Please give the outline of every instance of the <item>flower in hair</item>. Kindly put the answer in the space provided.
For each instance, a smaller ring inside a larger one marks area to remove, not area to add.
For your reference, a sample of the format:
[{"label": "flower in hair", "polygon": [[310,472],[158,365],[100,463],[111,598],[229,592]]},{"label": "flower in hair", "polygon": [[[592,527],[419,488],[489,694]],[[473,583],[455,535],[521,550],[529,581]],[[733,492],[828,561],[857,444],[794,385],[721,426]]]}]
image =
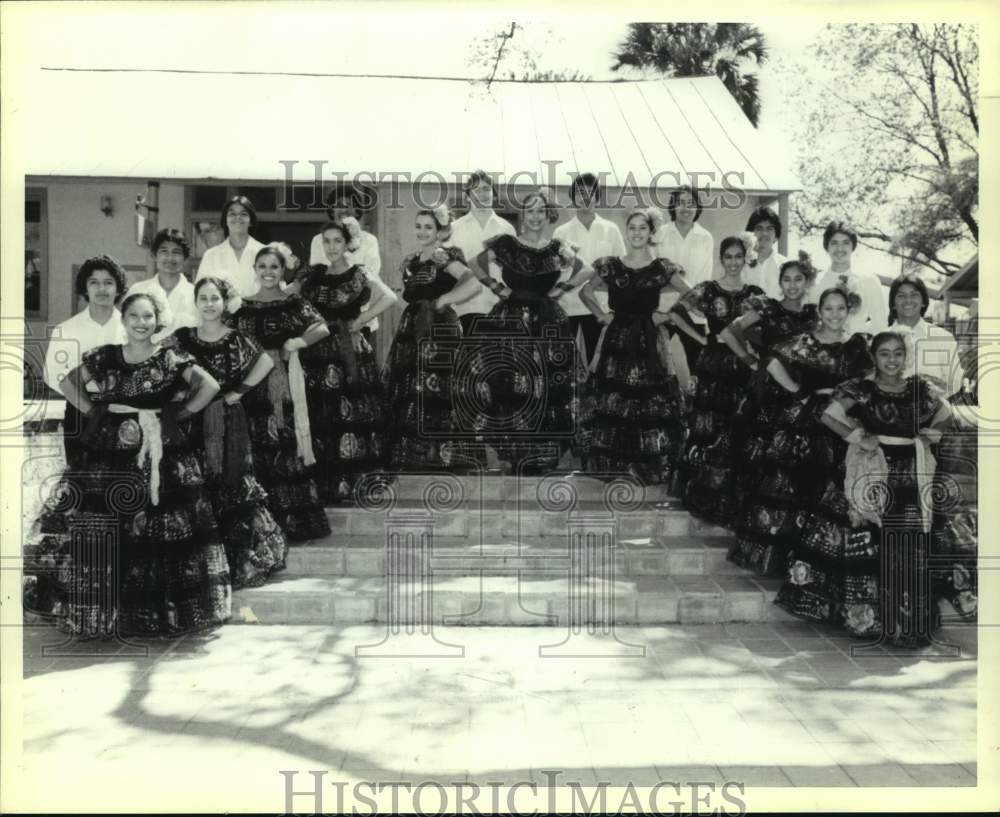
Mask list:
[{"label": "flower in hair", "polygon": [[447,204],[443,203],[431,209],[436,221],[441,228],[447,227],[451,221],[451,214]]},{"label": "flower in hair", "polygon": [[916,358],[915,353],[916,338],[912,327],[897,322],[890,325],[885,331],[898,335],[902,339],[906,355],[906,373],[911,375]]},{"label": "flower in hair", "polygon": [[846,299],[849,314],[854,314],[858,312],[862,305],[862,298],[855,285],[854,277],[846,274],[839,274],[837,287],[844,292]]},{"label": "flower in hair", "polygon": [[818,269],[812,264],[811,257],[805,250],[798,250],[798,264],[808,284],[812,284],[818,276]]},{"label": "flower in hair", "polygon": [[653,207],[649,207],[642,211],[645,213],[650,223],[652,229],[652,233],[657,233],[665,223],[665,219],[661,211]]},{"label": "flower in hair", "polygon": [[242,305],[242,298],[236,285],[229,275],[224,274],[216,276],[225,284],[227,294],[224,294],[225,309],[227,313],[232,314],[239,310]]},{"label": "flower in hair", "polygon": [[268,243],[267,247],[274,249],[284,258],[285,267],[288,271],[293,272],[298,269],[301,263],[299,259],[285,242],[274,242]]},{"label": "flower in hair", "polygon": [[347,247],[348,250],[353,251],[357,250],[360,245],[361,228],[359,223],[356,218],[349,216],[341,219],[341,223],[347,230],[350,237]]},{"label": "flower in hair", "polygon": [[757,239],[755,234],[749,231],[745,231],[740,233],[738,237],[743,245],[745,252],[745,262],[751,268],[756,266],[757,262]]}]

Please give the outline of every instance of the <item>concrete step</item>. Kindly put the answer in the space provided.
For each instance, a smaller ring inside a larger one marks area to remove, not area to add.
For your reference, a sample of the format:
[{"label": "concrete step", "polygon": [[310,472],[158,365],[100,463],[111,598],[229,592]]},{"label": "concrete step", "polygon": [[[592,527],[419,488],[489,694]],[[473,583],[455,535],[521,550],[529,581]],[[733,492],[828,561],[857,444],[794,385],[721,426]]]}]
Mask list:
[{"label": "concrete step", "polygon": [[[468,538],[435,537],[429,554],[432,571],[476,575],[496,575],[521,570],[523,575],[566,572],[569,564],[569,545],[565,535],[521,540],[484,534],[482,541],[472,544]],[[745,571],[725,559],[731,539],[695,536],[686,538],[670,537],[620,539],[614,549],[616,575],[627,577],[650,575],[692,576],[744,575]],[[322,541],[292,546],[287,561],[289,570],[301,576],[385,576],[387,550],[382,536],[335,536]],[[409,561],[401,564],[390,558],[390,565],[395,574],[412,571]]]},{"label": "concrete step", "polygon": [[527,476],[521,477],[486,474],[457,475],[442,472],[431,474],[398,474],[387,491],[395,501],[425,501],[432,504],[455,506],[471,501],[507,501],[518,500],[541,503],[547,507],[566,504],[574,499],[582,501],[607,501],[619,504],[662,501],[670,498],[665,485],[644,486],[636,479],[624,475],[603,480],[577,473],[556,473],[544,476]]},{"label": "concrete step", "polygon": [[547,509],[534,503],[483,499],[452,508],[430,507],[422,501],[400,500],[376,507],[344,506],[327,507],[326,512],[334,536],[383,537],[391,530],[407,533],[422,533],[429,530],[432,521],[434,542],[449,540],[478,544],[497,536],[524,543],[537,539],[553,537],[565,540],[568,528],[575,523],[585,525],[588,531],[605,531],[615,526],[617,539],[642,537],[665,538],[731,538],[731,531],[695,519],[674,500],[657,503],[641,502],[627,508],[616,508],[599,501],[578,501],[569,509]]},{"label": "concrete step", "polygon": [[395,583],[388,588],[382,577],[302,577],[288,570],[263,587],[234,591],[232,623],[274,624],[330,624],[383,623],[394,628],[440,625],[533,625],[555,627],[642,624],[749,622],[792,619],[771,603],[781,580],[746,577],[681,577],[643,576],[611,580],[593,579],[571,585],[568,576],[451,576],[437,573],[430,582]]}]

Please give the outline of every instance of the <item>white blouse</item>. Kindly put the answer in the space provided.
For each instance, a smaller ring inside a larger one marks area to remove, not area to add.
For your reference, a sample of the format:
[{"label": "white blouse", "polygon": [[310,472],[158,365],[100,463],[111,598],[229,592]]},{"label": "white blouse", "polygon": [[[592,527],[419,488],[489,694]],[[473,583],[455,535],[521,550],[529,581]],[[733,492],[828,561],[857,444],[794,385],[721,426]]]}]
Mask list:
[{"label": "white blouse", "polygon": [[227,278],[234,282],[242,297],[250,297],[260,289],[254,267],[256,255],[265,245],[250,236],[241,256],[237,259],[235,250],[228,239],[207,250],[202,258],[195,280],[208,276],[218,276]]}]

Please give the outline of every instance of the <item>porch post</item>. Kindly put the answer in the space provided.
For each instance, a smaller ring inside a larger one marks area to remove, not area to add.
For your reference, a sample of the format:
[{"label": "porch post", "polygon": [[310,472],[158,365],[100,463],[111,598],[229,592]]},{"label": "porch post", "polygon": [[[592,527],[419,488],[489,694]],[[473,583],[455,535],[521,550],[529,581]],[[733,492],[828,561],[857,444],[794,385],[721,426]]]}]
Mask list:
[{"label": "porch post", "polygon": [[783,193],[778,195],[779,213],[779,218],[782,228],[781,236],[779,242],[778,252],[783,256],[788,256],[789,211],[789,193]]}]

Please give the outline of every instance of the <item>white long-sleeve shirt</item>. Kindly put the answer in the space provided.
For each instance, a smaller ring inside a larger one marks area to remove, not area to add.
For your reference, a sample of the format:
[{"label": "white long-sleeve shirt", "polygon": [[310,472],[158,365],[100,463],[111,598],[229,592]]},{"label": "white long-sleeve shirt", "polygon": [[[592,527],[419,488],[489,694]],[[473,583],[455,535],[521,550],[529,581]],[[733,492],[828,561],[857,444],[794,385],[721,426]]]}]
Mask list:
[{"label": "white long-sleeve shirt", "polygon": [[914,373],[932,380],[944,390],[948,397],[962,389],[965,376],[959,353],[958,343],[952,334],[946,330],[920,319],[913,328],[915,351],[914,360],[908,361],[907,373]]},{"label": "white long-sleeve shirt", "polygon": [[[667,221],[654,236],[656,256],[673,262],[684,270],[683,280],[691,287],[712,279],[715,255],[715,244],[713,234],[695,222],[686,235],[682,235],[673,221]],[[675,304],[679,297],[675,291],[668,289],[661,292],[658,310],[666,311]],[[699,318],[695,316],[695,320],[701,322]]]},{"label": "white long-sleeve shirt", "polygon": [[91,315],[88,307],[82,311],[62,322],[53,328],[45,359],[44,380],[55,392],[62,393],[61,384],[67,374],[79,365],[83,354],[95,348],[109,344],[123,344],[128,340],[119,310],[114,309],[109,320],[103,324],[96,322]]},{"label": "white long-sleeve shirt", "polygon": [[770,256],[762,262],[757,263],[753,268],[748,265],[744,267],[742,277],[744,282],[760,287],[768,297],[781,301],[784,297],[780,285],[780,268],[788,258],[772,250]]},{"label": "white long-sleeve shirt", "polygon": [[[450,239],[443,245],[461,249],[471,269],[475,260],[485,249],[484,244],[489,239],[502,234],[516,236],[516,231],[509,222],[492,212],[482,227],[471,211],[453,222]],[[499,300],[489,289],[481,287],[480,291],[471,298],[459,304],[454,305],[455,312],[459,315],[472,314],[487,314]],[[500,270],[492,264],[489,273],[495,280],[500,280]]]},{"label": "white long-sleeve shirt", "polygon": [[[364,267],[366,274],[375,279],[381,280],[381,261],[380,250],[377,238],[369,232],[362,230],[359,239],[359,249],[345,252],[345,258],[349,264],[358,264]],[[309,265],[329,265],[330,262],[323,247],[322,232],[312,239],[310,247]],[[365,325],[373,332],[378,329],[379,322],[377,317]],[[366,303],[361,312],[366,311],[368,307]]]},{"label": "white long-sleeve shirt", "polygon": [[242,297],[250,297],[260,289],[254,267],[257,254],[265,245],[250,236],[238,260],[235,251],[227,238],[219,244],[208,249],[202,257],[195,280],[208,276],[216,276],[227,278],[234,283]]},{"label": "white long-sleeve shirt", "polygon": [[858,332],[875,334],[887,328],[889,311],[888,296],[877,275],[869,272],[856,272],[852,270],[846,273],[838,273],[831,269],[821,274],[816,283],[809,291],[805,299],[809,302],[817,303],[820,296],[825,290],[840,285],[842,278],[846,277],[848,286],[860,295],[862,303],[857,312],[849,314],[845,327],[848,336]]},{"label": "white long-sleeve shirt", "polygon": [[[555,228],[553,238],[569,241],[578,247],[577,256],[582,262],[589,265],[599,258],[607,256],[622,257],[626,251],[621,231],[615,223],[595,213],[594,219],[589,228],[583,225],[578,216],[574,216],[571,220]],[[582,285],[560,297],[559,304],[568,316],[589,315],[591,311],[585,306],[580,298]],[[604,290],[597,290],[594,295],[605,312],[608,307],[608,295]],[[561,274],[560,279],[565,280],[572,276],[574,270],[568,269]]]}]

